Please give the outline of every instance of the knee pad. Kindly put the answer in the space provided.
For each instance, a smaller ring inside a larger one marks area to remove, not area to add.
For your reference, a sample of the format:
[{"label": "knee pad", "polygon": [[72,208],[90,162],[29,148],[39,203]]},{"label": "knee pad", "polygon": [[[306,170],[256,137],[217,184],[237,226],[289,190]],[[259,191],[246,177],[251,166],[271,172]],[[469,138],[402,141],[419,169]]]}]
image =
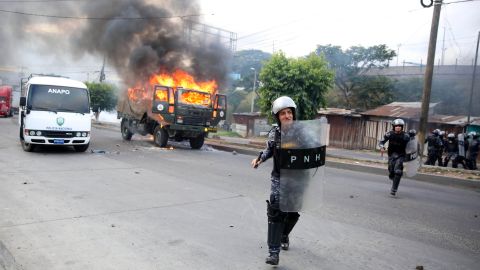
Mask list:
[{"label": "knee pad", "polygon": [[397,169],[396,168],[395,173],[396,176],[400,176],[400,178],[403,174],[403,170]]},{"label": "knee pad", "polygon": [[285,218],[285,213],[280,210],[279,205],[278,203],[270,203],[267,199],[267,213],[268,221],[271,222],[282,222]]}]

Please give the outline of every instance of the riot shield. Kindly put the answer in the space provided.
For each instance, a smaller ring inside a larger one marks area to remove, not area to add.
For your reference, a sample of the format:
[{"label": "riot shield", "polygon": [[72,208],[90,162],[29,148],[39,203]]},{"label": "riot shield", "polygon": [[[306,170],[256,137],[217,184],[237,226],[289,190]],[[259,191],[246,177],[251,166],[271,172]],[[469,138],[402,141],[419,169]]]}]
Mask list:
[{"label": "riot shield", "polygon": [[418,141],[416,137],[412,138],[411,138],[406,147],[406,155],[404,161],[405,170],[406,174],[408,177],[412,177],[416,175],[418,170],[420,166],[420,162],[418,156]]},{"label": "riot shield", "polygon": [[302,210],[313,209],[321,206],[323,194],[324,164],[325,164],[326,144],[328,138],[329,128],[326,118],[302,121],[296,121],[288,127],[282,127],[281,131],[280,162],[280,210],[286,212],[297,212]]},{"label": "riot shield", "polygon": [[458,141],[458,155],[461,157],[465,157],[465,141],[464,134],[461,133],[457,135]]}]

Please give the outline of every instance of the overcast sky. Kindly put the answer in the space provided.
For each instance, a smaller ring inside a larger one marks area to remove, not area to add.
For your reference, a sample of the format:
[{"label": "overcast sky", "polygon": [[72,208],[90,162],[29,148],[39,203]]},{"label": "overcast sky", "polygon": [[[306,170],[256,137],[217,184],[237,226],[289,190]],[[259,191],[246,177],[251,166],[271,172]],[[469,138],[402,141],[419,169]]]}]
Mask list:
[{"label": "overcast sky", "polygon": [[[100,50],[90,48],[79,51],[74,44],[67,44],[71,36],[79,33],[88,34],[99,29],[95,27],[86,32],[80,32],[87,23],[95,23],[102,24],[101,20],[84,20],[15,14],[6,11],[17,11],[35,14],[92,17],[105,17],[126,16],[115,13],[114,8],[125,2],[151,4],[169,9],[172,16],[180,16],[201,14],[200,19],[206,24],[236,33],[238,38],[236,50],[257,49],[270,53],[281,50],[291,57],[303,56],[315,50],[316,45],[339,45],[344,49],[357,45],[368,47],[373,45],[384,44],[399,53],[399,57],[392,60],[391,65],[407,63],[426,63],[428,43],[433,12],[433,8],[423,8],[418,0],[352,0],[348,1],[304,0],[289,1],[283,0],[242,0],[238,1],[218,0],[114,0],[20,0],[16,1],[0,0],[0,9],[4,10],[0,15],[0,47],[2,55],[0,59],[0,70],[24,71],[26,73],[61,73],[84,80],[90,80],[98,77],[104,53]],[[442,7],[435,63],[440,62],[444,47],[444,64],[472,65],[480,26],[480,0],[445,0]],[[108,8],[97,13],[88,10],[91,14],[78,8],[82,5],[87,8],[103,1],[108,1]],[[143,21],[113,20],[112,25],[129,22],[126,26],[118,28],[129,30],[129,26],[137,25]],[[114,68],[107,62],[108,78],[112,78]],[[103,39],[94,39],[90,44],[98,44]]]},{"label": "overcast sky", "polygon": [[[248,0],[236,1],[214,0],[200,0],[202,12],[207,15],[203,18],[207,23],[237,33],[238,37],[237,49],[258,49],[269,52],[281,50],[290,56],[301,56],[313,51],[317,44],[325,45],[327,44],[340,45],[343,49],[356,45],[368,46],[386,43],[392,50],[399,51],[399,62],[405,61],[425,64],[433,12],[433,8],[423,8],[419,0],[403,0],[399,1],[377,0],[348,1],[304,0],[289,1],[283,0]],[[454,64],[457,58],[459,64],[471,64],[474,57],[478,33],[480,29],[480,1],[458,2],[462,0],[443,0],[446,4],[442,6],[437,46],[437,61],[441,59],[442,47],[445,48],[444,64]],[[396,65],[397,58],[391,64]],[[424,0],[425,4],[430,0]]]}]

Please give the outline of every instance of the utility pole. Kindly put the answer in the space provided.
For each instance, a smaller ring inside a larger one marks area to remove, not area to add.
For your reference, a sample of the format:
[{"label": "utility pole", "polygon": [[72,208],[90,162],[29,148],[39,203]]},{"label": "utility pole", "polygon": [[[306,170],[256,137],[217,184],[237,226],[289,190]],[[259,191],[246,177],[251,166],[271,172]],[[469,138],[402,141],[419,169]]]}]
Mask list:
[{"label": "utility pole", "polygon": [[444,28],[443,35],[442,50],[441,62],[441,66],[445,65],[444,64],[444,61],[445,49],[446,51],[445,46],[445,26]]},{"label": "utility pole", "polygon": [[396,65],[398,68],[399,64],[399,56],[400,46],[403,44],[398,44],[397,47],[397,61]]},{"label": "utility pole", "polygon": [[[422,97],[421,115],[420,118],[419,129],[420,155],[420,160],[422,163],[422,158],[424,147],[425,136],[427,129],[428,119],[430,100],[432,81],[434,65],[435,55],[439,22],[442,0],[434,0],[433,3],[434,7],[431,28],[428,51],[424,83],[424,87]],[[423,2],[420,3],[423,5]]]},{"label": "utility pole", "polygon": [[100,73],[99,78],[100,83],[104,81],[105,81],[106,77],[105,79],[105,58],[104,56],[103,63]]},{"label": "utility pole", "polygon": [[252,67],[251,70],[255,71],[254,72],[253,90],[252,92],[251,109],[251,113],[253,113],[254,109],[254,104],[256,93],[256,79],[257,81],[256,74],[256,69]]},{"label": "utility pole", "polygon": [[477,41],[476,52],[474,62],[473,72],[471,88],[470,96],[469,101],[468,112],[467,123],[467,127],[470,123],[470,120],[472,103],[473,93],[475,84],[476,74],[476,70],[479,47],[480,37],[480,32],[479,30]]}]

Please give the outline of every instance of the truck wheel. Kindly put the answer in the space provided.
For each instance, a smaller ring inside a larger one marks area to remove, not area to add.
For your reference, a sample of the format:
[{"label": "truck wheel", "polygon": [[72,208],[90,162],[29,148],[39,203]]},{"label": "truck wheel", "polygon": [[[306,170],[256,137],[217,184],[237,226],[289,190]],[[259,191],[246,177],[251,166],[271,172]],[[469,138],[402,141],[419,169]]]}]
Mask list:
[{"label": "truck wheel", "polygon": [[192,149],[199,149],[203,146],[204,142],[204,135],[203,133],[198,136],[194,138],[190,138],[190,145]]},{"label": "truck wheel", "polygon": [[78,152],[85,152],[89,147],[89,142],[88,144],[82,145],[75,145],[73,146],[75,151]]},{"label": "truck wheel", "polygon": [[34,149],[35,147],[36,146],[30,143],[26,143],[25,140],[22,139],[21,141],[22,147],[25,152],[32,152]]},{"label": "truck wheel", "polygon": [[154,141],[156,145],[160,147],[164,147],[167,145],[168,139],[168,135],[167,131],[160,126],[157,126],[154,131]]},{"label": "truck wheel", "polygon": [[121,128],[122,138],[125,140],[130,141],[133,135],[133,134],[128,128],[126,122],[128,121],[124,119],[123,118],[121,124]]}]

